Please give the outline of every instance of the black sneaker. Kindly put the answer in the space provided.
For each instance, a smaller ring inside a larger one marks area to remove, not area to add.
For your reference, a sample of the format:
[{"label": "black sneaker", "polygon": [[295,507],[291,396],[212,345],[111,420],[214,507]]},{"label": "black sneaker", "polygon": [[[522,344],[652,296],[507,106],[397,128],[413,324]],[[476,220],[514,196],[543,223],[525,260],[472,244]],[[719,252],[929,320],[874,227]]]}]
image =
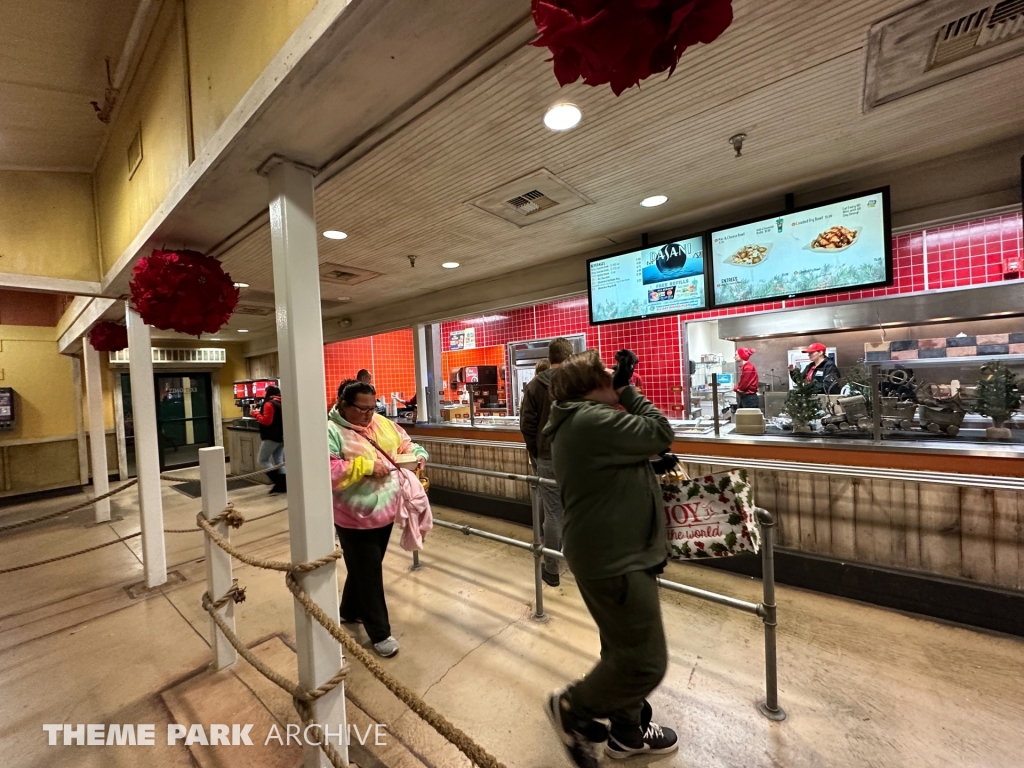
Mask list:
[{"label": "black sneaker", "polygon": [[568,709],[563,692],[557,692],[550,695],[545,706],[545,710],[561,742],[571,765],[581,768],[599,768],[599,745],[607,739],[607,728],[601,723],[595,720],[577,722]]},{"label": "black sneaker", "polygon": [[614,726],[604,752],[609,756],[616,759],[620,759],[642,754],[666,754],[678,750],[678,736],[672,729],[663,727],[651,721],[653,713],[649,703],[645,701],[641,715],[641,724],[633,734],[616,733]]},{"label": "black sneaker", "polygon": [[559,573],[550,573],[544,569],[542,572],[542,581],[549,586],[554,587],[558,587],[560,584],[560,578]]}]

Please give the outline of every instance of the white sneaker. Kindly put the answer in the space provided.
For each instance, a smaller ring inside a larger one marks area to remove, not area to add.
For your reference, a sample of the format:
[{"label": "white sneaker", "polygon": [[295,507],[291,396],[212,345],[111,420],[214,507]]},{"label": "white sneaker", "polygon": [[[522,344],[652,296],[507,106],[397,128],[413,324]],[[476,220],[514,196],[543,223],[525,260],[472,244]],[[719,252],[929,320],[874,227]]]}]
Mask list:
[{"label": "white sneaker", "polygon": [[398,653],[400,647],[398,641],[392,636],[389,637],[382,641],[373,644],[375,652],[380,656],[388,659]]}]

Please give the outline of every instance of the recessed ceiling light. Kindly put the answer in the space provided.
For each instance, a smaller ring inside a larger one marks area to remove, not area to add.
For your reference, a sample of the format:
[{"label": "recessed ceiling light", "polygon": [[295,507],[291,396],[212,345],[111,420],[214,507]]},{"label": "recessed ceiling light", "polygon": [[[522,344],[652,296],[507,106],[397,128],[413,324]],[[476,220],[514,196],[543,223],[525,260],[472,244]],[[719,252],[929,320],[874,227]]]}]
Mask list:
[{"label": "recessed ceiling light", "polygon": [[247,329],[238,329],[237,332],[240,333],[247,333],[250,331]]},{"label": "recessed ceiling light", "polygon": [[233,286],[240,289],[242,288],[246,288],[250,287],[249,284],[241,282],[235,282]]},{"label": "recessed ceiling light", "polygon": [[348,302],[352,300],[351,297],[347,296],[341,296],[337,297],[336,301],[341,302]]},{"label": "recessed ceiling light", "polygon": [[345,239],[349,236],[344,232],[336,230],[328,230],[323,232],[323,237],[334,240],[341,240]]},{"label": "recessed ceiling light", "polygon": [[641,206],[649,208],[659,206],[668,201],[668,197],[664,195],[656,195],[645,198],[640,202]]},{"label": "recessed ceiling light", "polygon": [[446,269],[454,269],[459,267],[461,265],[457,262],[444,262],[441,266]]},{"label": "recessed ceiling light", "polygon": [[218,337],[213,337],[215,338],[211,338],[210,341],[218,341],[222,340]]},{"label": "recessed ceiling light", "polygon": [[573,104],[565,103],[553,106],[545,113],[544,120],[545,126],[554,131],[564,131],[575,127],[581,120],[582,114],[579,108]]}]

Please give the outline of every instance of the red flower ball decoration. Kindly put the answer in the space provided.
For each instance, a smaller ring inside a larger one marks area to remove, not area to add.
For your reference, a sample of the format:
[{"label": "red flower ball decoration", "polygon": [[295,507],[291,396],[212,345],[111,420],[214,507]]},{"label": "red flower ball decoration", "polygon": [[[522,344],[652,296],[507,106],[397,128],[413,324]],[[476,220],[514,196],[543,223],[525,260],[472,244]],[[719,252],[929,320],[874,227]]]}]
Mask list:
[{"label": "red flower ball decoration", "polygon": [[172,330],[197,337],[204,333],[215,333],[229,320],[238,302],[239,290],[217,260],[194,251],[171,251],[155,250],[151,256],[140,260],[134,269],[130,289],[132,304],[145,323],[162,330]]},{"label": "red flower ball decoration", "polygon": [[667,71],[671,75],[685,49],[695,44],[712,42],[728,28],[734,18],[730,0],[532,0],[532,14],[541,36],[532,45],[549,48],[553,55],[555,76],[561,86],[571,83],[582,77],[585,84],[593,86],[609,83],[616,96],[653,74]]},{"label": "red flower ball decoration", "polygon": [[89,342],[96,351],[103,352],[116,352],[128,348],[128,341],[127,330],[125,326],[109,321],[102,321],[93,327],[89,334]]}]

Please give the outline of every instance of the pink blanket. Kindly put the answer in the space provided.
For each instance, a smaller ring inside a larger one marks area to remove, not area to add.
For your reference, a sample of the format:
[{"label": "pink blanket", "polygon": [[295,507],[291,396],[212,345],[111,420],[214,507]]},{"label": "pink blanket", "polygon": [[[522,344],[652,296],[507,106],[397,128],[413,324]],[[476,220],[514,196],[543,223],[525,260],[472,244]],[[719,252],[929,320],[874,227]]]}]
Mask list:
[{"label": "pink blanket", "polygon": [[415,473],[407,469],[398,469],[397,473],[402,497],[399,504],[395,522],[402,530],[400,545],[406,552],[423,549],[423,537],[433,527],[431,510],[426,492]]}]

